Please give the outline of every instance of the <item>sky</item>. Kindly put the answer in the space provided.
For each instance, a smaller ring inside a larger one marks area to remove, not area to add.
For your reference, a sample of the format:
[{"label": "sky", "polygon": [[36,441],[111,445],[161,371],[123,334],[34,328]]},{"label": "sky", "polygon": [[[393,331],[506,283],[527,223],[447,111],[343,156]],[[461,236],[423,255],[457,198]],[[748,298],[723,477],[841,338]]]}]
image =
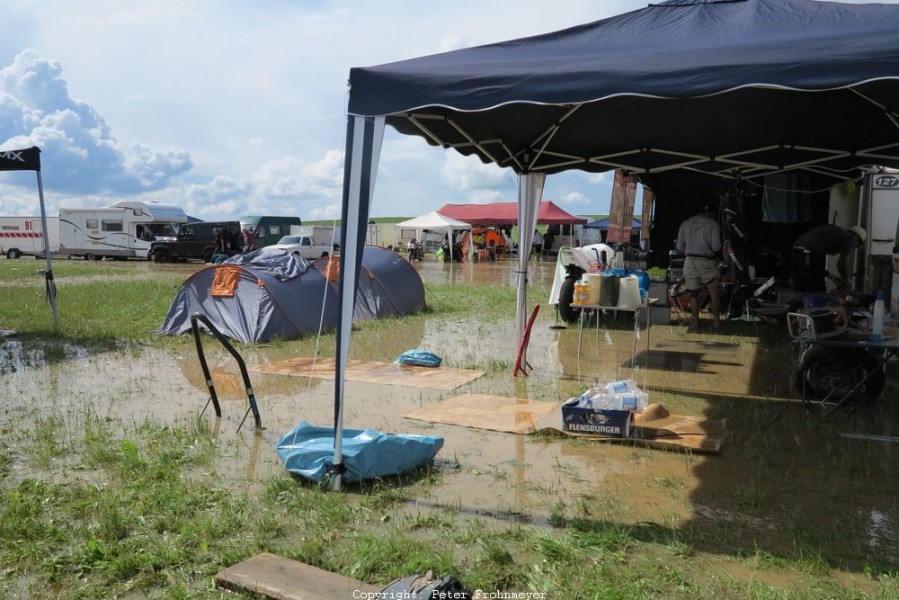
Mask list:
[{"label": "sky", "polygon": [[[179,205],[190,215],[206,220],[235,219],[243,215],[296,215],[307,221],[339,218],[349,69],[554,31],[645,7],[647,0],[558,0],[554,2],[447,0],[425,3],[410,0],[348,1],[310,0],[155,0],[151,2],[112,0],[23,2],[0,0],[5,30],[0,40],[0,151],[40,146],[42,183],[48,215],[57,215],[60,208],[109,206],[126,199]],[[387,127],[371,210],[372,217],[415,217],[449,203],[481,203],[517,200],[517,181],[513,173],[448,150],[432,147],[416,136],[402,136]],[[542,196],[576,215],[606,214],[611,196],[611,175],[572,172],[548,176]],[[35,172],[1,172],[0,177],[0,216],[39,214]]]}]

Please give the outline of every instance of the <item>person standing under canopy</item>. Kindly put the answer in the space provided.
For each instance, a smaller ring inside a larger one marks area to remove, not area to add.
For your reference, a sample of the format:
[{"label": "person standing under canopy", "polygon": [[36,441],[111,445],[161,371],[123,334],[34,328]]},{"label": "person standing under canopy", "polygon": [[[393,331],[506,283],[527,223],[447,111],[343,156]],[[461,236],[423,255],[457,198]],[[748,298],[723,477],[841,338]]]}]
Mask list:
[{"label": "person standing under canopy", "polygon": [[533,248],[536,255],[539,260],[542,253],[543,247],[543,235],[539,230],[535,230],[533,240]]},{"label": "person standing under canopy", "polygon": [[697,330],[699,325],[700,301],[699,295],[704,287],[708,290],[711,310],[715,329],[720,327],[720,308],[719,289],[720,271],[718,256],[721,250],[721,230],[710,207],[705,205],[700,212],[684,221],[680,226],[676,243],[677,249],[685,255],[683,273],[691,308],[691,328]]},{"label": "person standing under canopy", "polygon": [[[826,291],[826,279],[831,278],[839,288],[848,285],[850,279],[849,262],[852,252],[863,245],[867,236],[866,230],[859,226],[852,226],[847,229],[833,224],[815,226],[804,233],[793,243],[790,262],[791,274],[793,287],[798,291],[819,293]],[[826,260],[827,255],[839,255],[837,263],[838,278],[827,272]]]}]

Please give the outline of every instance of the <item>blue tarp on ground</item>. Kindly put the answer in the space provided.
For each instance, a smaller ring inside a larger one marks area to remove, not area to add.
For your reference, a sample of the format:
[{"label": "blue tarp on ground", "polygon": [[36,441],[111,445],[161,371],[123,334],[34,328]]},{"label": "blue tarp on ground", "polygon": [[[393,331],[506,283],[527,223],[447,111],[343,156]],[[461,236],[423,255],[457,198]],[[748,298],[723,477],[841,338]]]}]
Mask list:
[{"label": "blue tarp on ground", "polygon": [[[443,446],[443,437],[408,434],[397,434],[385,433],[371,429],[344,429],[342,447],[343,464],[347,467],[343,477],[346,482],[361,481],[405,473],[432,460]],[[317,427],[302,421],[278,441],[276,449],[285,469],[290,472],[317,482],[321,482],[327,477],[327,468],[334,460],[334,429],[330,427]]]}]

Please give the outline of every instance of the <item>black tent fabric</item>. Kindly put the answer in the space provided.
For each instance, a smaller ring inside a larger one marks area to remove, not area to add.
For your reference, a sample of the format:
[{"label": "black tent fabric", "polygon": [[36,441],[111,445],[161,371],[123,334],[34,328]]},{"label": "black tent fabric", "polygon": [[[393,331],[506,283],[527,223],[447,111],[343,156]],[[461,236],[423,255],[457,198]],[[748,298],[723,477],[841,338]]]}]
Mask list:
[{"label": "black tent fabric", "polygon": [[738,167],[746,174],[819,166],[845,170],[865,163],[899,167],[899,5],[848,4],[802,0],[672,0],[618,16],[553,33],[350,71],[350,114],[384,116],[399,132],[422,136],[430,142],[523,172],[556,172],[571,169],[600,172],[620,168],[639,173],[685,168],[720,174]]}]

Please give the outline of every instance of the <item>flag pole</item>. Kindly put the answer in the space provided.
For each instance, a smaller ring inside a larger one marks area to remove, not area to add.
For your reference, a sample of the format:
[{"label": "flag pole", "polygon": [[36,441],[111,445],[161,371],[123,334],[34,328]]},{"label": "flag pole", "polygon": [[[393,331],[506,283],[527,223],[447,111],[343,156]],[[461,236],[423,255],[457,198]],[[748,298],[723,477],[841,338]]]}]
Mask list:
[{"label": "flag pole", "polygon": [[54,323],[54,330],[58,332],[59,326],[59,322],[56,298],[56,288],[52,268],[51,253],[49,239],[49,232],[42,186],[41,172],[37,169],[36,173],[40,204],[42,228],[44,243],[44,251],[47,267],[45,278],[46,291],[47,297],[51,305]]}]

